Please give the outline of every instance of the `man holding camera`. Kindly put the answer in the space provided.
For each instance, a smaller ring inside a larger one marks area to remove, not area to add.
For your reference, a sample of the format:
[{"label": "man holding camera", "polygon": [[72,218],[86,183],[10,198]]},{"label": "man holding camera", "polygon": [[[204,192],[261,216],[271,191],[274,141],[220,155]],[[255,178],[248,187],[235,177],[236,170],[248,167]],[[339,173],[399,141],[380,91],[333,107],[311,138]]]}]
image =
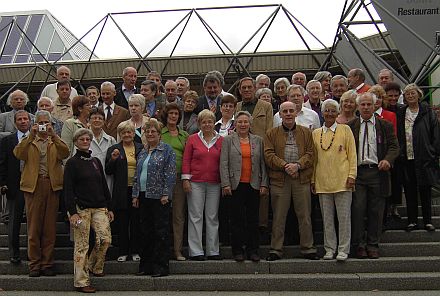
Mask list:
[{"label": "man holding camera", "polygon": [[54,250],[56,235],[56,224],[59,201],[59,192],[63,187],[63,175],[62,160],[69,156],[69,149],[65,143],[56,134],[51,124],[51,116],[48,111],[40,110],[35,113],[35,123],[31,128],[29,136],[21,141],[14,149],[14,155],[24,162],[21,178],[20,189],[24,194],[27,217],[28,239],[29,277],[50,276],[54,276],[56,272],[52,269],[54,258]]}]

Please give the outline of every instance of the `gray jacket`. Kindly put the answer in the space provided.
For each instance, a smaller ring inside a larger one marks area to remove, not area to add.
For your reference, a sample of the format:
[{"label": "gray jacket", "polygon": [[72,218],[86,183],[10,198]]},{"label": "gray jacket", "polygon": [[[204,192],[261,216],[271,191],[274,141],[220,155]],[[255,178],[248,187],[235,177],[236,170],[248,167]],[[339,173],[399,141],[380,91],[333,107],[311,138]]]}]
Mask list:
[{"label": "gray jacket", "polygon": [[[234,132],[224,138],[221,151],[220,164],[221,186],[223,187],[230,186],[233,191],[237,188],[240,181],[241,174],[242,160],[240,141],[238,134]],[[262,138],[256,135],[249,134],[249,140],[251,147],[251,154],[252,170],[250,186],[254,189],[259,190],[261,186],[269,187],[269,183],[264,160],[264,155],[263,142]]]}]

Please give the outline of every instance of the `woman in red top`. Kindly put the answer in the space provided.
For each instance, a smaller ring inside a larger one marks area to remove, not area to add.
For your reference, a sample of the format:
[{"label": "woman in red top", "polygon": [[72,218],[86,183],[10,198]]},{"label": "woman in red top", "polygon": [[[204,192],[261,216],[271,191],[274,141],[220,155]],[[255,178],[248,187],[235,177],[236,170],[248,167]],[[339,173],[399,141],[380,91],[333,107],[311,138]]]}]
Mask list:
[{"label": "woman in red top", "polygon": [[222,260],[219,251],[219,240],[218,229],[219,225],[218,216],[218,212],[220,192],[220,178],[219,167],[221,147],[223,138],[214,130],[215,116],[213,112],[205,109],[200,112],[198,116],[198,123],[201,131],[189,137],[186,144],[183,158],[182,171],[183,189],[188,194],[187,198],[188,206],[188,235],[189,255],[191,260],[202,261],[206,259],[202,244],[203,218],[205,215],[206,221],[206,254],[209,260]]}]

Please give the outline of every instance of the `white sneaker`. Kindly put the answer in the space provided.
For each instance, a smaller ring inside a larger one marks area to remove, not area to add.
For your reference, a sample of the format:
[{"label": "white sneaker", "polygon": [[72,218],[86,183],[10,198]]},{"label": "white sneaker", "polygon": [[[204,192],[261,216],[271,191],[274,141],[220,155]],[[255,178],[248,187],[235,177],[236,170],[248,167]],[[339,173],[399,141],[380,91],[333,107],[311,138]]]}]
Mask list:
[{"label": "white sneaker", "polygon": [[334,259],[334,255],[333,252],[329,251],[323,256],[324,261],[325,260],[332,260]]},{"label": "white sneaker", "polygon": [[118,262],[126,262],[128,256],[126,255],[121,255],[123,256],[119,256],[117,259]]},{"label": "white sneaker", "polygon": [[347,254],[343,252],[338,252],[338,254],[336,258],[337,261],[344,261],[348,258],[348,254]]},{"label": "white sneaker", "polygon": [[136,262],[139,261],[140,261],[141,258],[140,258],[139,254],[133,254],[132,256],[132,260]]}]

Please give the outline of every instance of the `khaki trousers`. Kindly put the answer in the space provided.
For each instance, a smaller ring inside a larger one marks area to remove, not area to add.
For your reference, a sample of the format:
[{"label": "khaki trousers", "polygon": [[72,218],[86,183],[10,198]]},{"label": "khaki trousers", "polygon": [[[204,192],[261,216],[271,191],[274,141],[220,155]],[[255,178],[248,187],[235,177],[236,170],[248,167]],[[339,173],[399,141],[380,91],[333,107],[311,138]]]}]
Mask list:
[{"label": "khaki trousers", "polygon": [[[77,207],[77,211],[82,221],[78,226],[74,227],[74,286],[79,287],[90,286],[89,270],[95,273],[102,273],[104,265],[106,252],[111,243],[111,233],[109,220],[107,215],[108,213],[107,209],[103,208],[89,208],[82,210]],[[95,245],[89,257],[87,254],[89,247],[89,239],[90,227],[93,228],[96,236]]]},{"label": "khaki trousers", "polygon": [[37,182],[35,190],[33,193],[24,192],[25,204],[27,221],[28,241],[28,251],[29,267],[30,271],[34,271],[48,269],[52,267],[54,259],[54,249],[56,237],[56,227],[57,215],[59,204],[59,192],[54,192],[51,187],[50,178],[39,176]]},{"label": "khaki trousers", "polygon": [[301,254],[315,253],[316,249],[314,245],[311,218],[311,206],[310,185],[309,183],[301,184],[298,179],[293,179],[289,176],[285,178],[285,182],[283,187],[271,186],[273,216],[273,221],[271,243],[271,248],[270,252],[276,254],[281,257],[284,239],[284,235],[286,219],[287,214],[292,200],[295,212],[297,216],[299,227]]},{"label": "khaki trousers", "polygon": [[172,218],[173,228],[174,250],[175,254],[177,253],[181,253],[182,249],[183,241],[184,230],[186,211],[186,195],[183,190],[182,180],[181,180],[180,173],[177,179],[176,178],[176,183],[174,187],[172,199]]}]

